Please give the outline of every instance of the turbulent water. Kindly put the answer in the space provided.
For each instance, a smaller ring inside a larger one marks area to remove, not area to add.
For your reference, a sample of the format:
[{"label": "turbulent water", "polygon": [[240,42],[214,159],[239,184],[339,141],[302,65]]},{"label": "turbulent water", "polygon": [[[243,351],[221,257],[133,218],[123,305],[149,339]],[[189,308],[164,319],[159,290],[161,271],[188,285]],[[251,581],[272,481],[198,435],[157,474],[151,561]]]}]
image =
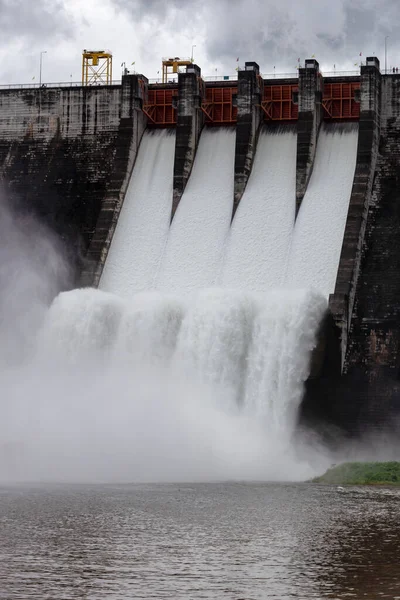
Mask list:
[{"label": "turbulent water", "polygon": [[289,295],[277,292],[259,295],[214,289],[202,291],[187,299],[156,293],[137,294],[133,302],[123,302],[117,297],[89,289],[61,294],[54,303],[47,318],[43,334],[45,345],[54,351],[58,348],[62,359],[76,363],[106,353],[108,362],[128,361],[133,369],[154,366],[173,369],[192,384],[219,386],[232,401],[231,408],[242,410],[250,416],[264,417],[269,431],[281,434],[292,429],[287,426],[301,399],[302,384],[307,377],[310,354],[316,343],[316,330],[326,308],[326,302],[320,295],[310,292],[296,292]]},{"label": "turbulent water", "polygon": [[[20,370],[11,395],[4,405],[0,434],[11,459],[0,463],[0,476],[23,478],[26,471],[35,477],[88,480],[137,480],[196,479],[228,477],[253,478],[300,478],[311,472],[306,464],[300,465],[291,450],[291,438],[309,367],[310,354],[316,343],[316,330],[326,308],[325,298],[310,292],[298,292],[288,296],[279,292],[258,295],[214,289],[205,290],[186,298],[154,292],[139,294],[131,302],[97,290],[86,289],[63,293],[56,298],[38,335],[34,356]],[[13,373],[7,372],[1,382],[6,385]]]}]

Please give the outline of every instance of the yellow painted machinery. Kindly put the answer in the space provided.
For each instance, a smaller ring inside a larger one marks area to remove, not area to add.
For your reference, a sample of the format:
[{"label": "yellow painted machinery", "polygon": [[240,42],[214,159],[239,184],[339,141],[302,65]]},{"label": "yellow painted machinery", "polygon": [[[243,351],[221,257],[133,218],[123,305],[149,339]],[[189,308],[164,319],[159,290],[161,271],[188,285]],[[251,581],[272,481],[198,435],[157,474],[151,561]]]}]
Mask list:
[{"label": "yellow painted machinery", "polygon": [[188,66],[192,64],[192,60],[189,58],[181,59],[178,57],[173,58],[163,58],[162,63],[162,83],[168,83],[168,75],[179,73],[180,68]]},{"label": "yellow painted machinery", "polygon": [[102,50],[88,50],[84,49],[82,55],[82,85],[88,86],[99,85],[108,85],[112,83],[112,56],[111,52]]}]

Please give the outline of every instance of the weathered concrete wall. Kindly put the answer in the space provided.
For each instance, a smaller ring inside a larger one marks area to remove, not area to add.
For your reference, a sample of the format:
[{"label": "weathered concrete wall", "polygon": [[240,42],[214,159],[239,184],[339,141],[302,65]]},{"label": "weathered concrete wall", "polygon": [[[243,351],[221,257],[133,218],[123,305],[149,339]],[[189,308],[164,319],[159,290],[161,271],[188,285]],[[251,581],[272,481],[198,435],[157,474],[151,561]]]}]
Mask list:
[{"label": "weathered concrete wall", "polygon": [[[392,74],[382,77],[381,127],[371,194],[368,193],[367,220],[363,204],[359,208],[359,231],[365,230],[360,249],[356,254],[357,239],[354,239],[353,250],[347,257],[359,262],[357,283],[349,279],[348,283],[350,292],[354,297],[342,376],[338,378],[328,374],[318,380],[308,382],[305,409],[314,416],[318,415],[352,433],[362,433],[365,429],[382,430],[393,429],[398,435],[400,403],[400,174],[400,76]],[[378,126],[371,117],[370,135]],[[374,93],[370,102],[373,107]],[[371,90],[376,85],[372,81]],[[344,243],[342,255],[346,251]],[[369,185],[363,184],[367,191]]]},{"label": "weathered concrete wall", "polygon": [[107,182],[105,193],[101,203],[101,209],[96,224],[96,228],[89,245],[83,265],[80,281],[81,286],[98,286],[118,220],[133,169],[142,136],[146,127],[147,119],[141,109],[143,104],[147,100],[148,80],[143,75],[127,75],[122,77],[121,104],[121,115],[116,142],[116,149],[110,174],[110,178]]},{"label": "weathered concrete wall", "polygon": [[65,138],[75,138],[79,136],[115,131],[119,124],[120,108],[120,86],[106,86],[102,87],[77,87],[0,90],[0,124],[1,142],[8,140],[14,142],[30,137],[36,138],[40,136],[45,140],[50,141],[58,131]]},{"label": "weathered concrete wall", "polygon": [[[381,136],[366,230],[362,248],[360,273],[356,290],[356,296],[344,368],[345,378],[354,389],[360,409],[360,419],[379,422],[398,416],[400,405],[400,204],[400,76],[390,75],[383,78],[383,90]],[[359,395],[366,391],[365,398]]]},{"label": "weathered concrete wall", "polygon": [[235,153],[234,199],[232,219],[235,213],[245,189],[249,177],[251,172],[256,149],[259,129],[261,121],[261,102],[263,90],[263,82],[259,75],[259,65],[254,62],[246,62],[244,70],[238,70],[237,109],[236,140]]},{"label": "weathered concrete wall", "polygon": [[330,307],[340,332],[343,365],[346,353],[347,339],[352,317],[357,281],[360,265],[361,253],[371,196],[371,192],[379,146],[381,109],[381,78],[378,58],[367,58],[366,65],[361,67],[360,92],[360,117],[356,167],[345,230],[335,289],[334,293],[330,298]]},{"label": "weathered concrete wall", "polygon": [[313,168],[319,130],[322,118],[321,96],[322,92],[322,79],[319,72],[319,63],[315,60],[311,59],[305,61],[305,68],[299,69],[298,117],[297,130],[298,131],[297,140],[296,181],[296,215],[300,207],[301,202],[305,194],[307,187]]},{"label": "weathered concrete wall", "polygon": [[120,119],[120,86],[110,86],[99,88],[74,88],[1,90],[0,95],[0,179],[12,204],[19,209],[33,211],[64,238],[72,259],[76,259],[88,247],[95,227],[106,185],[113,163]]},{"label": "weathered concrete wall", "polygon": [[204,122],[204,114],[201,109],[201,105],[204,95],[205,88],[201,78],[201,69],[196,65],[190,65],[185,73],[179,73],[178,78],[178,95],[177,118],[174,169],[173,192],[173,201],[171,219],[172,220],[178,206],[191,172],[193,165],[200,135]]}]

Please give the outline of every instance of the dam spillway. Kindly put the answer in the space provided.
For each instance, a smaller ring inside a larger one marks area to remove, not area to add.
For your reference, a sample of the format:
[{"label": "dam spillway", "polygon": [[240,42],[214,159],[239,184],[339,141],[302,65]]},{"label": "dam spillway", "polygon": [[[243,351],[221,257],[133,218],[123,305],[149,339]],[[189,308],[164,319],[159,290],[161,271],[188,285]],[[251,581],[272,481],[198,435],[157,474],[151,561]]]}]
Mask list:
[{"label": "dam spillway", "polygon": [[320,132],[314,167],[294,228],[287,268],[286,281],[291,287],[312,287],[328,297],[334,291],[343,237],[349,205],[356,163],[358,135],[357,124],[345,123],[324,125]]},{"label": "dam spillway", "polygon": [[191,175],[172,222],[157,283],[157,288],[166,291],[189,291],[212,286],[218,284],[219,270],[230,225],[232,211],[235,135],[230,128],[203,129]]},{"label": "dam spillway", "polygon": [[[136,303],[137,293],[152,290],[162,299],[150,303],[155,312],[151,320],[163,331],[160,314],[169,320],[165,294],[174,296],[170,335],[182,326],[179,297],[182,292],[186,309],[189,296],[198,308],[192,319],[209,333],[209,348],[220,348],[229,364],[229,344],[225,347],[221,340],[232,338],[207,313],[200,312],[196,293],[210,286],[250,294],[250,305],[275,290],[314,289],[327,301],[335,329],[341,374],[358,365],[354,344],[349,343],[353,314],[360,292],[358,286],[371,198],[381,193],[374,182],[381,123],[381,76],[377,59],[371,58],[362,66],[360,76],[323,77],[315,60],[306,61],[296,78],[279,81],[260,78],[255,62],[238,71],[238,81],[201,83],[200,70],[194,65],[179,75],[178,86],[153,86],[142,76],[124,75],[120,90],[99,90],[99,96],[113,95],[108,118],[97,122],[103,131],[96,130],[89,119],[84,125],[84,135],[80,143],[86,155],[95,147],[93,158],[101,165],[100,146],[94,144],[101,138],[107,160],[96,184],[92,168],[89,182],[81,181],[79,189],[99,184],[97,199],[92,198],[71,228],[71,233],[84,226],[85,249],[80,281],[84,285],[92,284]],[[78,135],[78,129],[66,128],[62,111],[57,130],[53,117],[57,94],[48,89],[42,99],[42,123],[45,134],[36,129],[34,108],[30,107],[32,137],[26,136],[20,145],[2,146],[4,176],[16,194],[22,186],[11,179],[27,147],[39,141],[42,154],[54,153],[49,179],[62,182],[58,147],[50,143],[57,131],[63,140]],[[58,208],[68,214],[72,189],[60,182]],[[247,363],[252,355],[245,339],[255,337],[259,323],[243,334],[239,353]],[[264,340],[289,326],[281,326],[276,312],[263,335]],[[385,98],[394,96],[396,78],[385,78]],[[269,373],[259,345],[255,363]],[[395,361],[387,361],[384,379],[391,380]],[[390,336],[383,325],[377,336],[387,345]],[[383,361],[368,351],[372,371]],[[333,386],[324,366],[320,384]],[[70,107],[77,101],[78,91],[68,91]],[[300,390],[307,376],[302,370],[297,383]],[[39,213],[48,216],[52,212],[41,203]],[[222,133],[227,126],[226,137],[232,140],[224,146]],[[26,135],[17,128],[8,136]],[[86,98],[93,99],[97,92],[89,90]],[[386,110],[389,117],[395,109],[393,104]],[[383,121],[391,134],[394,126]],[[65,227],[56,219],[56,230]],[[378,181],[385,177],[382,165]],[[65,105],[66,94],[58,92]],[[200,335],[192,336],[200,346]],[[314,323],[314,340],[319,324]],[[211,136],[216,142],[207,148]],[[244,313],[235,309],[230,315]],[[113,143],[119,151],[112,153]],[[369,339],[377,334],[370,330]],[[223,360],[217,370],[223,371]]]},{"label": "dam spillway", "polygon": [[279,129],[261,131],[253,169],[243,196],[234,218],[227,242],[221,276],[221,284],[225,287],[262,291],[283,286],[285,271],[295,219],[295,206],[293,200],[295,196],[296,161],[296,150],[297,140],[296,131],[290,125]]},{"label": "dam spillway", "polygon": [[294,206],[295,182],[296,135],[291,127],[261,133],[253,171],[231,227],[234,169],[234,134],[227,128],[204,129],[192,173],[171,226],[169,217],[172,191],[172,159],[175,140],[173,132],[162,130],[145,134],[100,282],[100,289],[128,298],[139,292],[155,289],[167,292],[188,292],[214,286],[260,292],[280,288],[315,289],[327,297],[333,293],[355,168],[358,133],[356,123],[325,125],[321,131],[314,170],[297,219]]},{"label": "dam spillway", "polygon": [[173,180],[172,174],[175,138],[174,132],[166,130],[145,133],[139,149],[138,155],[108,254],[100,282],[100,289],[115,293],[124,297],[131,297],[137,292],[154,288],[155,279],[167,240],[170,220],[170,208]]},{"label": "dam spillway", "polygon": [[[114,336],[124,335],[134,369],[140,365],[159,364],[202,386],[210,386],[223,409],[262,419],[269,433],[290,437],[303,394],[303,386],[309,374],[311,352],[316,345],[318,328],[325,313],[329,294],[334,291],[331,268],[328,281],[318,279],[312,269],[320,257],[320,249],[315,241],[331,234],[329,253],[338,262],[355,167],[357,144],[357,126],[349,124],[328,126],[322,130],[315,166],[300,212],[306,218],[295,220],[295,178],[296,134],[291,126],[261,132],[255,164],[239,206],[231,225],[234,181],[234,131],[220,127],[203,129],[192,171],[169,229],[163,228],[156,263],[149,263],[142,240],[152,240],[152,210],[159,210],[158,198],[166,176],[170,147],[166,145],[150,155],[151,185],[147,184],[147,194],[136,194],[136,201],[148,209],[146,219],[138,222],[137,214],[121,211],[120,220],[124,219],[123,228],[117,225],[115,237],[121,230],[126,237],[140,225],[140,235],[132,236],[129,244],[112,243],[100,283],[101,290],[105,273],[110,273],[115,282],[107,289],[129,301]],[[140,153],[133,175],[138,182],[149,179],[149,166]],[[330,209],[338,217],[336,226],[330,217],[328,233],[323,220]],[[130,279],[129,270],[119,265],[130,265],[134,272],[145,261],[146,267]],[[291,274],[299,272],[302,258],[305,264],[298,283],[291,280]],[[128,201],[135,196],[135,178],[126,192]],[[97,292],[91,296],[92,310],[102,301]],[[314,258],[306,269],[311,247],[315,250]],[[307,229],[307,214],[311,211],[312,229]],[[301,259],[294,266],[291,254]],[[235,282],[227,280],[227,273],[235,276]],[[326,176],[330,187],[325,190]],[[342,183],[334,185],[338,176]]]}]

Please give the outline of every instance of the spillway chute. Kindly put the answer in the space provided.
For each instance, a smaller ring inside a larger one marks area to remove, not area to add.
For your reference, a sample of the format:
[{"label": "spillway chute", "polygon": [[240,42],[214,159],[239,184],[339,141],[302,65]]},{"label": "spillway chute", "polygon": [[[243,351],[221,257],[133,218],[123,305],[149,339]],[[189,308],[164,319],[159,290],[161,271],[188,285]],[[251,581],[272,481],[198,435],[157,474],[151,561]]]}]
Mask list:
[{"label": "spillway chute", "polygon": [[230,229],[233,202],[235,134],[234,130],[227,128],[205,129],[201,135],[192,172],[172,222],[157,282],[157,289],[169,292],[188,293],[217,284],[224,247]]},{"label": "spillway chute", "polygon": [[266,291],[274,287],[279,287],[283,282],[295,217],[296,154],[297,140],[296,132],[291,126],[275,128],[265,128],[260,135],[252,171],[247,186],[235,215],[226,246],[224,261],[221,272],[221,282],[223,286],[251,291]]},{"label": "spillway chute", "polygon": [[155,278],[166,242],[169,229],[172,200],[173,172],[173,162],[175,142],[175,132],[168,130],[158,130],[156,131],[146,131],[142,139],[136,161],[104,268],[99,287],[105,291],[112,292],[126,298],[131,298],[138,292],[153,289]]},{"label": "spillway chute", "polygon": [[290,288],[306,287],[316,289],[328,297],[334,290],[354,176],[357,155],[358,127],[355,123],[325,124],[320,131],[314,167],[310,180],[297,217],[292,239],[286,275],[286,283]]}]

